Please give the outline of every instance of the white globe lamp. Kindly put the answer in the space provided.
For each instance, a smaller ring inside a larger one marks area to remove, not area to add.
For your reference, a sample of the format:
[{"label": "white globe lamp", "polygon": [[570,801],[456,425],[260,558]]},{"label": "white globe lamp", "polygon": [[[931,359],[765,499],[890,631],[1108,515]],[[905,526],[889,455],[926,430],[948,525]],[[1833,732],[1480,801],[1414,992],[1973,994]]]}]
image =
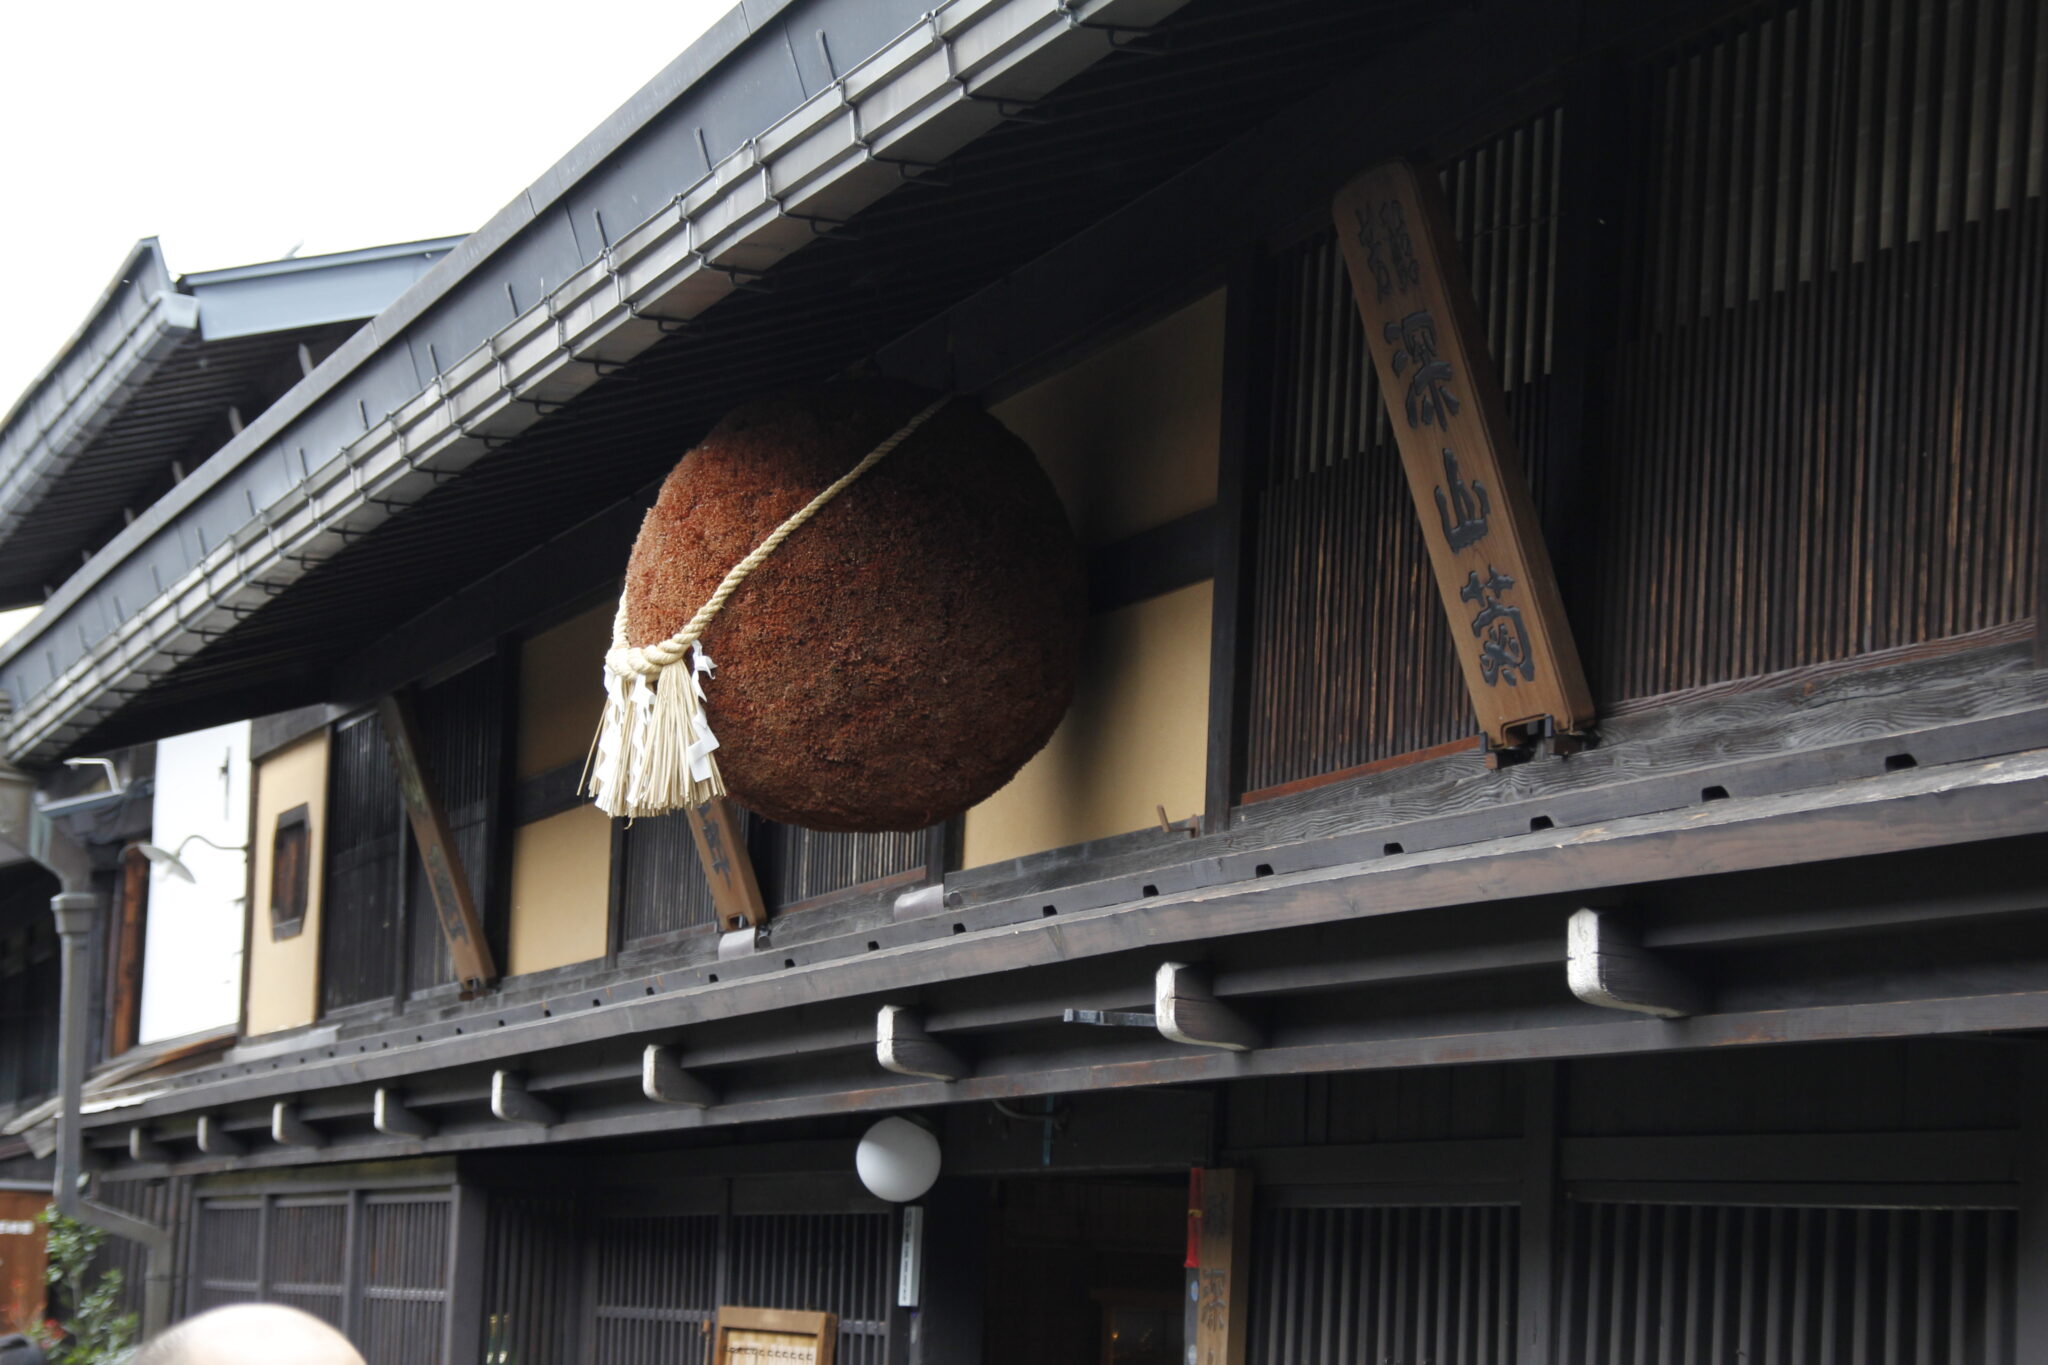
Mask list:
[{"label": "white globe lamp", "polygon": [[903,1117],[889,1117],[874,1124],[861,1139],[856,1152],[856,1171],[865,1188],[878,1197],[889,1202],[904,1203],[918,1199],[932,1187],[941,1167],[941,1151],[936,1137],[925,1128]]}]

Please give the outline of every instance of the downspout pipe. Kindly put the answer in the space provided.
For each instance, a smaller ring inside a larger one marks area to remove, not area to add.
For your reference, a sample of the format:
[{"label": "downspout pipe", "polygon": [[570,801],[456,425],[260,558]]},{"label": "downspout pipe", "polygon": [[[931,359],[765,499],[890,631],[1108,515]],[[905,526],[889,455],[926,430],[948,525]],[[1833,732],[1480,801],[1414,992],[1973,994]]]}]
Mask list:
[{"label": "downspout pipe", "polygon": [[61,1107],[58,1113],[53,1199],[60,1214],[143,1246],[146,1254],[142,1331],[146,1339],[169,1325],[175,1248],[170,1230],[84,1197],[82,1093],[88,1063],[90,984],[88,958],[91,930],[101,911],[102,897],[93,889],[89,856],[84,846],[33,805],[33,779],[0,761],[0,839],[14,844],[57,877],[61,891],[50,900],[61,947],[61,994],[59,1032],[59,1078]]}]

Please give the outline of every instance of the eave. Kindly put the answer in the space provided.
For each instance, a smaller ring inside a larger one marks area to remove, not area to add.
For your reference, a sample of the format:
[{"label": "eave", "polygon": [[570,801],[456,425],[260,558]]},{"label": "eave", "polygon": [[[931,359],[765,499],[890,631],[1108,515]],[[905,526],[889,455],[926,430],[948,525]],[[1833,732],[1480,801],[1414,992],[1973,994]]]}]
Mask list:
[{"label": "eave", "polygon": [[[289,1096],[329,1137],[320,1159],[504,1147],[971,1100],[1326,1071],[2048,1027],[2048,975],[2011,945],[2048,894],[2038,855],[2048,824],[2048,715],[2034,674],[1999,663],[1992,702],[1950,686],[1928,691],[1968,713],[1824,744],[1702,760],[1680,721],[1650,715],[1605,768],[1515,776],[1476,769],[1457,813],[1364,818],[1350,833],[1321,835],[1343,803],[1254,830],[1182,842],[1183,853],[1090,863],[1084,880],[954,891],[922,913],[764,942],[756,951],[488,1001],[266,1049],[87,1117],[104,1148],[137,1123],[186,1170],[208,1167],[181,1147],[201,1111],[229,1128],[258,1129],[267,1106]],[[1586,904],[1641,912],[1645,944],[1710,982],[1712,1006],[1695,1018],[1665,1021],[1581,1003],[1566,987],[1567,919]],[[1145,1029],[1061,1025],[1065,1009],[1144,1010],[1155,972],[1167,960],[1205,965],[1217,999],[1257,1023],[1264,1041],[1245,1053],[1184,1046]],[[885,1003],[916,1009],[922,1029],[970,1063],[959,1081],[892,1076],[876,1060],[876,1011]],[[656,1104],[638,1095],[640,1052],[661,1043],[720,1097],[708,1109]],[[1936,663],[1834,682],[1835,703],[1800,725],[1852,733],[1897,682]],[[511,1069],[563,1115],[540,1132],[492,1119],[483,1103],[493,1072]],[[434,1135],[398,1144],[368,1129],[367,1108],[380,1085],[434,1118]],[[314,1156],[256,1144],[241,1164],[293,1163]],[[1761,703],[1702,702],[1692,723]]]},{"label": "eave", "polygon": [[[921,19],[912,5],[890,0],[896,26],[913,25],[874,51],[877,6],[852,17],[817,0],[777,19],[831,8],[849,40],[827,51],[873,53],[843,72],[809,71],[791,44],[754,43],[746,7],[736,12],[609,123],[175,489],[127,527],[57,591],[38,619],[0,650],[0,686],[15,703],[0,744],[18,762],[49,762],[137,694],[341,551],[596,383],[600,374],[646,351],[776,263],[1002,121],[1014,101],[1031,102],[1113,50],[1115,35],[1165,18],[1182,0],[956,0]],[[678,152],[706,148],[716,163],[699,173]]]}]

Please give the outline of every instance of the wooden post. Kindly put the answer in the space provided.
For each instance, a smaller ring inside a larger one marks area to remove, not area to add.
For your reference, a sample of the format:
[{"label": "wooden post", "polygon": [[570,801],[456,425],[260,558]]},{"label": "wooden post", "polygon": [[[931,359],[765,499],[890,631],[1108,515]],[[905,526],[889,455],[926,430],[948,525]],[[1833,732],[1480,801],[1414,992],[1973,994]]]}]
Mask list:
[{"label": "wooden post", "polygon": [[421,760],[415,720],[410,700],[405,694],[391,694],[379,701],[380,719],[397,768],[402,797],[457,978],[462,984],[465,999],[497,982],[498,974],[462,862],[430,775]]},{"label": "wooden post", "polygon": [[1458,653],[1479,724],[1495,750],[1524,747],[1539,737],[1579,735],[1592,725],[1594,709],[1514,442],[1504,398],[1435,176],[1394,160],[1361,174],[1339,191],[1334,206],[1338,236]]},{"label": "wooden post", "polygon": [[1264,391],[1264,257],[1258,252],[1243,252],[1233,264],[1226,281],[1221,414],[1214,533],[1210,681],[1203,830],[1212,834],[1226,829],[1245,772],[1245,707],[1248,699],[1250,644],[1253,625],[1250,560],[1255,547],[1254,515]]},{"label": "wooden post", "polygon": [[109,965],[107,1056],[115,1058],[137,1045],[141,983],[149,885],[149,863],[138,848],[131,846],[122,853],[120,886]]},{"label": "wooden post", "polygon": [[1560,1199],[1557,1176],[1559,1067],[1555,1062],[1541,1062],[1523,1067],[1525,1081],[1516,1322],[1516,1365],[1550,1365],[1554,1358],[1557,1222]]},{"label": "wooden post", "polygon": [[1190,1264],[1187,1270],[1186,1340],[1190,1365],[1244,1365],[1250,1302],[1250,1248],[1252,1205],[1252,1172],[1241,1169],[1197,1169],[1190,1174]]},{"label": "wooden post", "polygon": [[759,927],[767,921],[767,914],[738,814],[727,800],[719,798],[686,813],[722,932]]},{"label": "wooden post", "polygon": [[2019,1204],[2015,1254],[2015,1348],[2011,1358],[2020,1361],[2048,1360],[2048,1051],[2040,1042],[2025,1042],[2015,1047],[2014,1076],[2019,1109]]}]

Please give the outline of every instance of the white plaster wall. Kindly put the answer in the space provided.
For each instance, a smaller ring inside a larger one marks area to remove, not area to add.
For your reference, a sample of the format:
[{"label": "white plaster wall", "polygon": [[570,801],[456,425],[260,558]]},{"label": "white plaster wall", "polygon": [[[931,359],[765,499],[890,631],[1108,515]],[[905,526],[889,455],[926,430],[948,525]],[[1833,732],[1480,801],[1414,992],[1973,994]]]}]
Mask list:
[{"label": "white plaster wall", "polygon": [[[197,880],[189,884],[161,867],[151,867],[138,1040],[145,1043],[233,1024],[238,1020],[246,886],[246,852],[224,852],[194,838],[180,856]],[[239,848],[247,841],[251,782],[249,722],[241,722],[158,741],[152,842],[174,852],[189,835],[200,834],[224,847]]]}]

